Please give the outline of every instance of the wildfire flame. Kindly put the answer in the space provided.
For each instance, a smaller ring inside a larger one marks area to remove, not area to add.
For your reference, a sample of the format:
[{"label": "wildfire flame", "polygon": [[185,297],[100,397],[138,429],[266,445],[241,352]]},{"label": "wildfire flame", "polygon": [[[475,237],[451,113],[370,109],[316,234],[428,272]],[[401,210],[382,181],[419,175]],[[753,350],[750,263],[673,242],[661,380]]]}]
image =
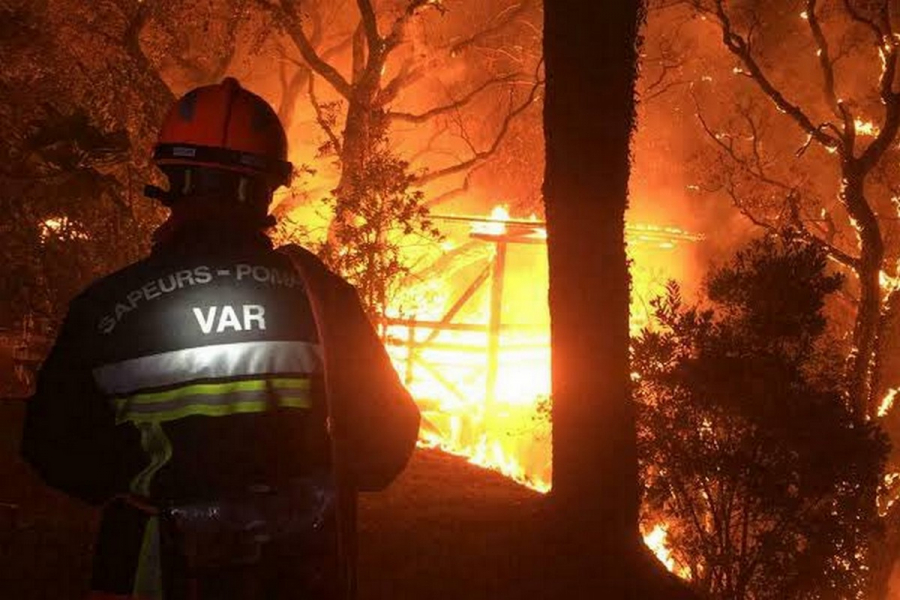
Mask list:
[{"label": "wildfire flame", "polygon": [[900,389],[896,388],[891,388],[886,394],[881,401],[877,410],[877,416],[880,418],[885,417],[890,411],[893,406],[896,396]]},{"label": "wildfire flame", "polygon": [[875,137],[879,134],[880,130],[878,126],[872,122],[856,118],[854,122],[854,126],[856,134],[859,135]]},{"label": "wildfire flame", "polygon": [[671,555],[671,550],[666,546],[666,541],[668,533],[665,525],[661,523],[657,523],[649,533],[643,535],[643,540],[645,544],[657,557],[660,562],[671,572],[675,570],[675,562]]},{"label": "wildfire flame", "polygon": [[[550,372],[549,310],[545,298],[548,277],[546,255],[546,227],[533,216],[526,219],[512,218],[507,206],[496,206],[487,217],[432,215],[436,220],[464,225],[453,240],[444,241],[437,262],[412,279],[404,297],[391,306],[384,317],[382,331],[389,354],[404,381],[424,414],[419,444],[466,457],[472,463],[498,472],[537,491],[546,492],[551,489]],[[669,251],[680,243],[697,241],[702,237],[676,228],[641,224],[627,226],[628,246]],[[647,318],[639,317],[633,325],[640,326]]]}]

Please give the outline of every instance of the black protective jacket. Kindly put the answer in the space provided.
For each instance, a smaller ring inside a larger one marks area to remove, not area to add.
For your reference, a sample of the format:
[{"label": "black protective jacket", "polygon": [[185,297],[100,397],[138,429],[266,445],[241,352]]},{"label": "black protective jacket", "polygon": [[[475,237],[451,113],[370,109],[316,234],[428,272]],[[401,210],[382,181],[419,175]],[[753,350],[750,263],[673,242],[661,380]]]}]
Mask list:
[{"label": "black protective jacket", "polygon": [[325,472],[335,473],[344,490],[377,490],[387,485],[404,467],[415,444],[419,412],[396,375],[351,286],[327,270],[315,256],[297,246],[275,251],[264,235],[237,227],[184,227],[167,236],[147,258],[93,284],[73,301],[55,345],[39,373],[36,393],[29,402],[22,447],[23,455],[50,485],[93,504],[107,503],[95,560],[95,588],[127,594],[138,588],[133,576],[146,535],[146,519],[110,499],[131,493],[156,505],[176,505],[217,498],[251,486],[277,486]]}]

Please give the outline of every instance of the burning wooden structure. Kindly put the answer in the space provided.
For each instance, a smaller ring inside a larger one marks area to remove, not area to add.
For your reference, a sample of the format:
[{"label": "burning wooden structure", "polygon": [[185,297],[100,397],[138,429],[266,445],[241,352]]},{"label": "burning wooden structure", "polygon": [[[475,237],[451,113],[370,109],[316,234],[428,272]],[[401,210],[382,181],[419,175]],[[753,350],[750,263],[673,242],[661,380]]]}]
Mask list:
[{"label": "burning wooden structure", "polygon": [[[468,457],[474,463],[496,470],[536,490],[547,491],[551,486],[550,397],[550,335],[547,302],[546,228],[536,219],[511,219],[505,209],[497,207],[490,217],[447,215],[434,216],[449,227],[462,226],[467,230],[432,264],[416,273],[409,283],[411,301],[390,311],[381,322],[383,337],[398,370],[423,410],[422,443]],[[641,253],[672,250],[682,244],[696,242],[702,237],[679,229],[634,224],[627,228],[629,247]],[[634,319],[635,328],[646,323],[643,314]]]}]

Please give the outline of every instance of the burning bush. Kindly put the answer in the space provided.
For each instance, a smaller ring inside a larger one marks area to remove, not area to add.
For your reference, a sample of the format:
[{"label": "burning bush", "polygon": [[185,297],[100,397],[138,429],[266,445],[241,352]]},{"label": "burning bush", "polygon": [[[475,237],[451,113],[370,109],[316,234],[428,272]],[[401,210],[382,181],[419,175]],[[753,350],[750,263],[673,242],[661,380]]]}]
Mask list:
[{"label": "burning bush", "polygon": [[666,296],[653,301],[659,329],[645,329],[634,342],[635,396],[640,411],[639,441],[644,482],[646,523],[665,522],[675,562],[695,586],[715,598],[859,598],[867,583],[867,558],[879,528],[875,500],[887,445],[875,426],[856,417],[847,406],[841,359],[830,348],[822,311],[826,296],[840,288],[841,277],[825,273],[826,257],[821,250],[807,245],[765,239],[754,242],[709,276],[705,288],[709,306],[685,306],[676,284],[670,284]]}]

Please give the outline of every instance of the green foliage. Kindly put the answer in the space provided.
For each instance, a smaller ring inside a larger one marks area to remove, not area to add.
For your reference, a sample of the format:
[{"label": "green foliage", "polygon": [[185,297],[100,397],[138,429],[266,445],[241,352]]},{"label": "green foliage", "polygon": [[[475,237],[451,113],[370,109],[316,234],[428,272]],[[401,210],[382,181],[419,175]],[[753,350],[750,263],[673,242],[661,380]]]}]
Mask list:
[{"label": "green foliage", "polygon": [[644,330],[633,344],[633,369],[639,374],[634,393],[639,409],[639,450],[645,489],[645,523],[651,526],[660,520],[668,523],[670,544],[680,565],[690,570],[692,584],[713,598],[777,600],[859,598],[866,584],[866,565],[873,533],[879,526],[875,500],[887,445],[875,426],[854,417],[846,406],[841,379],[832,374],[842,372],[840,357],[830,352],[821,311],[825,297],[840,286],[842,278],[825,273],[826,258],[819,249],[797,243],[766,239],[754,242],[709,277],[705,288],[712,307],[686,306],[675,283],[669,285],[666,296],[653,301],[659,328]]},{"label": "green foliage", "polygon": [[333,269],[354,284],[367,311],[373,316],[383,314],[398,290],[399,283],[411,272],[413,264],[409,253],[417,246],[432,244],[440,239],[440,233],[429,218],[428,210],[423,203],[423,193],[409,189],[414,179],[408,170],[408,163],[396,157],[388,147],[386,138],[382,138],[367,154],[359,167],[348,171],[345,175],[346,185],[327,201],[334,215],[327,238],[315,249],[320,257]]}]

